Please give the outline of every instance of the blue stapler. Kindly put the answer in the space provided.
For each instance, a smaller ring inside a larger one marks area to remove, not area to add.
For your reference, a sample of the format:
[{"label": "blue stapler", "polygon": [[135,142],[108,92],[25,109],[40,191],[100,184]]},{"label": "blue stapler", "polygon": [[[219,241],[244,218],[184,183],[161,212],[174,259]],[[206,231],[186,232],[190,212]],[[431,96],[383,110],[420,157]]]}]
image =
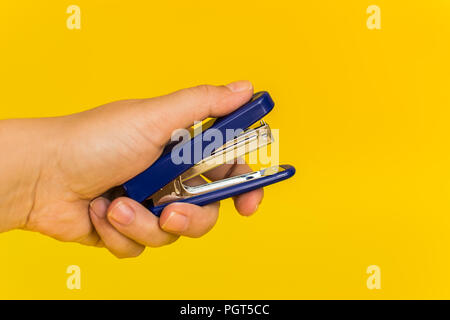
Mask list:
[{"label": "blue stapler", "polygon": [[[122,186],[126,196],[144,204],[153,214],[159,216],[166,205],[174,201],[189,203],[201,206],[266,186],[292,177],[295,172],[295,167],[288,165],[281,165],[196,186],[189,186],[186,181],[230,160],[230,157],[237,158],[271,143],[273,139],[269,126],[261,119],[273,109],[274,103],[268,92],[260,92],[255,94],[250,101],[233,112],[225,116],[216,119],[212,119],[203,125],[206,129],[181,143],[172,143],[167,146],[160,157],[147,169],[128,181]],[[223,137],[223,145],[215,148],[211,147],[212,136],[216,137],[218,135]],[[174,161],[174,153],[179,154],[182,149],[184,161]],[[210,152],[202,152],[209,148]]]}]

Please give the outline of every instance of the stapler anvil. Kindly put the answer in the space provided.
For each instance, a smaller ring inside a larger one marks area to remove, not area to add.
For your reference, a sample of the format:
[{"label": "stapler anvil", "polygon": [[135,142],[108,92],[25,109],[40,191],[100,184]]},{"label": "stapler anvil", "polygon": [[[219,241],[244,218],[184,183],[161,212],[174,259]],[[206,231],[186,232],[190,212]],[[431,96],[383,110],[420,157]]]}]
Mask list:
[{"label": "stapler anvil", "polygon": [[[201,206],[263,187],[292,177],[296,169],[290,165],[280,165],[196,186],[189,186],[185,182],[190,179],[200,175],[232,158],[236,159],[250,152],[269,144],[273,141],[269,126],[261,119],[273,109],[274,103],[267,91],[254,94],[250,101],[233,112],[225,116],[216,119],[212,119],[202,126],[207,128],[200,133],[191,137],[186,141],[176,144],[172,143],[167,145],[161,156],[147,169],[128,181],[122,186],[126,196],[144,204],[154,215],[159,216],[166,205],[174,201],[189,203]],[[223,136],[223,145],[216,148],[211,148],[211,136]],[[182,150],[188,154],[188,161],[174,161],[173,154]],[[207,148],[212,150],[209,152],[203,152]]]}]

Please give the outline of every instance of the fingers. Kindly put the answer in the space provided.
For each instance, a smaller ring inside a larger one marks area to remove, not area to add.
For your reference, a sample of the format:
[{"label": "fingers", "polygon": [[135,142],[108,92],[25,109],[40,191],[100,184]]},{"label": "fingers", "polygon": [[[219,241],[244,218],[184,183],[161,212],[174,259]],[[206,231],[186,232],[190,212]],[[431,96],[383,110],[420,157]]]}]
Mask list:
[{"label": "fingers", "polygon": [[[91,219],[105,247],[118,257],[131,257],[139,255],[146,246],[155,247],[160,246],[174,242],[181,235],[192,237],[200,237],[212,229],[217,220],[220,204],[214,203],[202,207],[185,203],[174,203],[166,206],[159,219],[139,203],[131,199],[123,197],[115,199],[112,203],[105,198],[100,197],[91,202],[90,209]],[[190,186],[206,183],[200,176],[189,181]]]},{"label": "fingers", "polygon": [[203,235],[212,229],[216,222],[218,217],[219,207],[220,207],[219,202],[207,205],[202,207],[187,203],[175,202],[175,203],[168,205],[163,211],[160,217],[160,221],[159,222],[162,229],[168,232],[176,234],[195,238]]},{"label": "fingers", "polygon": [[111,253],[120,258],[136,257],[144,251],[145,247],[128,238],[116,230],[109,222],[106,217],[107,209],[110,203],[110,201],[104,198],[100,197],[91,202],[89,210],[91,220],[99,235],[102,240],[103,244]]},{"label": "fingers", "polygon": [[[120,232],[139,243],[148,246],[155,247],[168,244],[174,241],[181,235],[189,237],[199,237],[205,234],[212,229],[217,220],[220,206],[218,202],[201,207],[192,204],[176,202],[169,205],[165,208],[159,218],[154,215],[139,203],[129,198],[122,197],[113,201],[108,210],[108,219],[113,226]],[[198,176],[190,181],[190,184],[200,184],[206,182]]]},{"label": "fingers", "polygon": [[[264,192],[262,188],[260,188],[237,196],[233,198],[235,206],[237,210],[241,215],[245,216],[249,216],[256,212],[260,203],[261,203],[263,198]],[[248,173],[254,171],[246,164],[240,164],[236,163],[234,164],[225,164],[213,169],[208,172],[204,174],[208,179],[215,181],[226,178],[243,174]]]},{"label": "fingers", "polygon": [[260,188],[240,195],[233,198],[236,209],[241,215],[246,216],[250,216],[256,212],[263,198],[264,192],[262,188]]},{"label": "fingers", "polygon": [[[218,218],[219,209],[220,205],[219,202],[210,204],[202,207],[190,204],[177,202],[169,205],[163,210],[160,216],[160,220],[159,222],[162,229],[171,233],[191,237],[199,237],[205,234],[211,230],[215,224]],[[185,182],[185,184],[192,186],[198,186],[207,182],[200,176],[197,176]]]},{"label": "fingers", "polygon": [[142,245],[152,247],[157,247],[171,243],[177,240],[178,236],[164,231],[159,227],[159,219],[143,206],[139,203],[129,198],[121,197],[114,200],[108,208],[107,218],[110,223],[118,232]]},{"label": "fingers", "polygon": [[244,104],[251,98],[253,91],[252,84],[248,81],[237,81],[224,86],[203,85],[178,91],[168,95],[156,98],[146,100],[144,104],[149,106],[156,116],[164,121],[158,123],[158,130],[155,130],[156,140],[162,145],[166,143],[174,130],[191,126],[196,121],[200,121],[210,117],[215,117],[222,116],[231,112]]}]

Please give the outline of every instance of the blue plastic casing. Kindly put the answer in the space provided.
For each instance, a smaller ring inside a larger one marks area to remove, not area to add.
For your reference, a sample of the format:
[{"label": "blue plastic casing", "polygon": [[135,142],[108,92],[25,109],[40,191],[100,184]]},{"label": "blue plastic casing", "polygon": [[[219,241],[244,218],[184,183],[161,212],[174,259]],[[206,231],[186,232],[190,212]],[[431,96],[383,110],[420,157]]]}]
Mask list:
[{"label": "blue plastic casing", "polygon": [[207,132],[212,129],[219,130],[224,138],[223,143],[235,137],[227,135],[227,130],[245,130],[262,118],[273,109],[274,103],[270,96],[267,92],[260,92],[255,94],[249,102],[233,112],[223,117],[217,118],[211,127],[187,141],[181,147],[185,150],[190,150],[191,160],[176,164],[172,161],[171,152],[174,147],[174,144],[165,149],[162,155],[151,166],[141,173],[124,184],[123,186],[127,196],[139,202],[143,201],[187,170],[208,155],[201,152],[200,159],[194,158],[199,156],[197,150],[204,150],[211,142],[211,134]]},{"label": "blue plastic casing", "polygon": [[[274,174],[252,180],[214,191],[184,199],[178,200],[176,202],[190,203],[201,206],[218,201],[244,193],[290,178],[295,174],[295,167],[288,165],[281,165],[280,167],[285,169]],[[169,203],[161,205],[155,206],[154,207],[150,206],[148,208],[154,215],[159,216],[163,210]]]}]

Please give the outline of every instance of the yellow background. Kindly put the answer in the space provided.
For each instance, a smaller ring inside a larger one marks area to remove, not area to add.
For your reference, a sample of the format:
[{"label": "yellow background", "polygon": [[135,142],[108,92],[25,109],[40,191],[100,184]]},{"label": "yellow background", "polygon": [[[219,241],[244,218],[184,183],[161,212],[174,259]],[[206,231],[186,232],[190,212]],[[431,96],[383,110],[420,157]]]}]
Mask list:
[{"label": "yellow background", "polygon": [[[53,116],[77,112],[117,99],[147,97],[168,93],[179,88],[205,83],[222,84],[238,79],[252,79],[256,90],[269,90],[276,103],[275,110],[267,118],[272,128],[280,128],[281,162],[296,165],[297,173],[294,178],[266,189],[265,199],[257,215],[250,219],[237,216],[229,200],[224,203],[220,219],[215,229],[201,239],[183,239],[167,247],[148,250],[138,259],[118,260],[105,250],[64,243],[30,232],[16,231],[0,234],[0,298],[255,298],[376,298],[450,298],[450,151],[449,147],[450,93],[450,0],[414,1],[260,1],[114,1],[110,0],[34,1],[3,0],[0,4],[0,66],[1,118]],[[81,266],[82,290],[66,289],[66,267],[72,264]],[[68,30],[66,9],[72,3],[81,7],[81,30]],[[366,8],[373,3],[381,8],[381,30],[368,30]],[[381,268],[381,290],[368,290],[366,268],[373,263]]]}]

